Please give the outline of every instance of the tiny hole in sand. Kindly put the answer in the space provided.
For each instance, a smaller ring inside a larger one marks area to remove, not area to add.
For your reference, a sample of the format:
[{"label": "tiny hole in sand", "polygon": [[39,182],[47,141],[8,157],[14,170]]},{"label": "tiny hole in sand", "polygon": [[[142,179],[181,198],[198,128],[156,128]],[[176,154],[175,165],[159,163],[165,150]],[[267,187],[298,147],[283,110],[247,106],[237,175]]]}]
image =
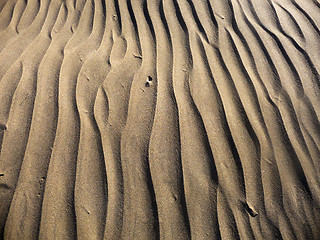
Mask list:
[{"label": "tiny hole in sand", "polygon": [[146,87],[150,87],[152,81],[152,77],[150,75],[149,77],[148,75],[147,80],[145,84]]},{"label": "tiny hole in sand", "polygon": [[246,212],[250,214],[251,217],[255,217],[259,214],[255,211],[255,209],[249,206],[248,203],[244,202],[242,202],[243,207],[245,208]]},{"label": "tiny hole in sand", "polygon": [[0,123],[0,130],[4,131],[8,129],[7,128],[5,124]]},{"label": "tiny hole in sand", "polygon": [[4,173],[0,173],[0,177],[5,175],[4,174]]},{"label": "tiny hole in sand", "polygon": [[134,58],[142,59],[142,56],[141,55],[137,55],[133,54]]}]

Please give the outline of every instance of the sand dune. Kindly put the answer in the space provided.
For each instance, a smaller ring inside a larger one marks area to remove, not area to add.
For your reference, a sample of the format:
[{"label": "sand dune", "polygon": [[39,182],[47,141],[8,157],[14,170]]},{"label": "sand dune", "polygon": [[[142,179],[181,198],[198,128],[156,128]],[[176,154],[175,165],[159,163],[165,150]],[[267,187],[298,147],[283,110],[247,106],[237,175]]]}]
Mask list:
[{"label": "sand dune", "polygon": [[0,239],[268,239],[320,239],[320,17],[320,2],[314,0],[56,0],[0,0]]}]

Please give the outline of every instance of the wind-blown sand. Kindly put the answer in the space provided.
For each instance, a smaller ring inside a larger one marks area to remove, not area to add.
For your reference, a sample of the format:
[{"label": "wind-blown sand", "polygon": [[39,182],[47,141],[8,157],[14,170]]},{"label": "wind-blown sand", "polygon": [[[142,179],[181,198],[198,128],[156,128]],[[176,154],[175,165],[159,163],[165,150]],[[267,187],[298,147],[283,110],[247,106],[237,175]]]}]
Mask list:
[{"label": "wind-blown sand", "polygon": [[0,0],[0,237],[6,240],[35,239],[227,239],[320,239],[320,2],[316,0],[76,0]]}]

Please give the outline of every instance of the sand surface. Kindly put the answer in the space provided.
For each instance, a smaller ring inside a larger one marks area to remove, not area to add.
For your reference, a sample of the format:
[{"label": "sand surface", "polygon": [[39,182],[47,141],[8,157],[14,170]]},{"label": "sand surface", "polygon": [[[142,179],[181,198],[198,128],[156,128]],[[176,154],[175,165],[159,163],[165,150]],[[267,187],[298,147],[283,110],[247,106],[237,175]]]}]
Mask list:
[{"label": "sand surface", "polygon": [[61,240],[76,239],[146,240],[151,239],[183,240],[188,239],[289,239],[320,239],[320,0],[0,0],[0,239],[10,240],[57,239]]}]

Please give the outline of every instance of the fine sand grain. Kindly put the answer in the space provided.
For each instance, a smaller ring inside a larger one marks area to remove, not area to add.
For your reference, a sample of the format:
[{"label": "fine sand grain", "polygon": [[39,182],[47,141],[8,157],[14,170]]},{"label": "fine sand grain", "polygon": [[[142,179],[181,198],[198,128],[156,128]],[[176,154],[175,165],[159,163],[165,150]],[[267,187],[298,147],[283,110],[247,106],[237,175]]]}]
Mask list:
[{"label": "fine sand grain", "polygon": [[320,4],[318,0],[28,0],[0,0],[0,239],[10,240],[37,239],[139,239],[245,239],[320,239]]}]

